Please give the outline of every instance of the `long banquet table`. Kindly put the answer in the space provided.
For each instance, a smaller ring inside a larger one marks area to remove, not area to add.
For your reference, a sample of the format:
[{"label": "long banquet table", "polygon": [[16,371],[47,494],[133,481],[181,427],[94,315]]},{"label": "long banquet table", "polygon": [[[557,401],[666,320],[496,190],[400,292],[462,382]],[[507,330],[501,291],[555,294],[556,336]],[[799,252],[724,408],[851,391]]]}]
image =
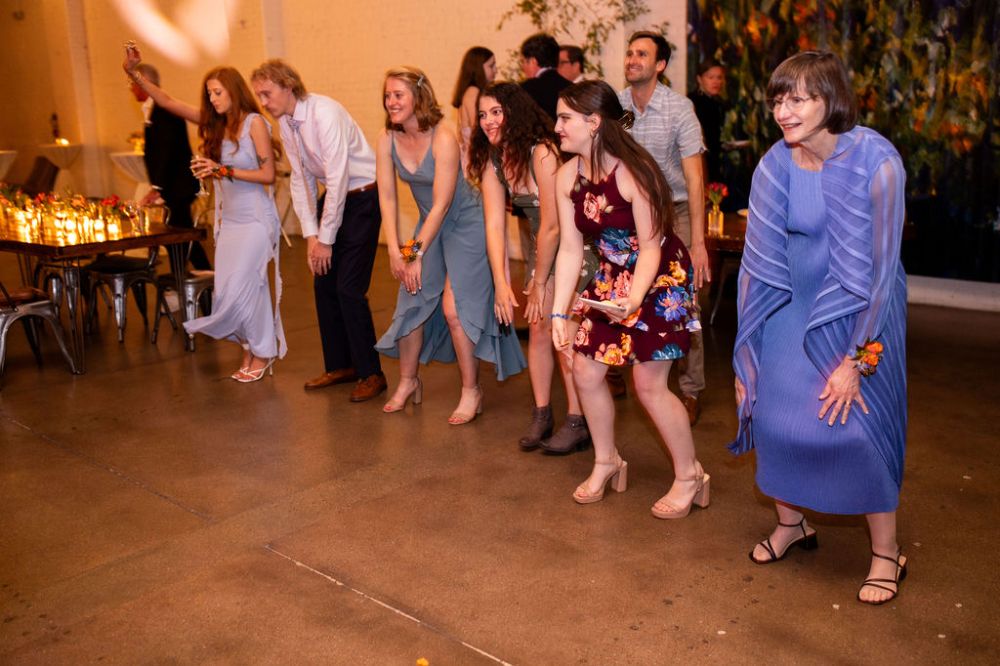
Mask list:
[{"label": "long banquet table", "polygon": [[[80,260],[89,256],[133,249],[168,246],[171,268],[177,284],[182,284],[186,271],[186,253],[181,244],[204,239],[206,232],[202,229],[177,228],[157,223],[142,224],[127,219],[98,231],[93,230],[68,232],[49,222],[34,228],[26,226],[10,217],[0,217],[0,251],[11,252],[61,264],[65,289],[73,352],[79,374],[85,372],[85,359],[80,307]],[[179,316],[184,317],[183,308]]]}]

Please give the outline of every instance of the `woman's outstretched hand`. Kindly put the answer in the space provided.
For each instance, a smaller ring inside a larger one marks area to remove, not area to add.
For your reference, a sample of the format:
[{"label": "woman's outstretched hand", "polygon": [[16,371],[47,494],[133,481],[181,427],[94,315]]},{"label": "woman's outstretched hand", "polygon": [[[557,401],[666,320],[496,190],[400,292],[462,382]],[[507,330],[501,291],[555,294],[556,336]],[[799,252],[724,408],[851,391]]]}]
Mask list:
[{"label": "woman's outstretched hand", "polygon": [[855,366],[855,361],[850,358],[845,358],[829,377],[823,390],[818,399],[824,401],[818,416],[821,421],[829,411],[828,425],[832,427],[840,414],[840,424],[845,425],[853,403],[857,402],[865,414],[870,413],[860,391],[860,372]]}]

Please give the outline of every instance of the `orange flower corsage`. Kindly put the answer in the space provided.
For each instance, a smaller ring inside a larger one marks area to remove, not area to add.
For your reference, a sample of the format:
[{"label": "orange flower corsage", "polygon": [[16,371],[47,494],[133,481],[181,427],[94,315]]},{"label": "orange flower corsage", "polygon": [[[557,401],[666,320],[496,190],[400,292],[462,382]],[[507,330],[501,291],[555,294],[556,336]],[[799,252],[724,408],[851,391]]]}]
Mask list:
[{"label": "orange flower corsage", "polygon": [[874,374],[880,361],[884,348],[882,343],[868,339],[863,345],[856,347],[856,353],[852,358],[855,362],[855,366],[863,376],[870,376]]},{"label": "orange flower corsage", "polygon": [[411,263],[415,261],[423,255],[421,241],[412,238],[399,248],[404,262]]}]

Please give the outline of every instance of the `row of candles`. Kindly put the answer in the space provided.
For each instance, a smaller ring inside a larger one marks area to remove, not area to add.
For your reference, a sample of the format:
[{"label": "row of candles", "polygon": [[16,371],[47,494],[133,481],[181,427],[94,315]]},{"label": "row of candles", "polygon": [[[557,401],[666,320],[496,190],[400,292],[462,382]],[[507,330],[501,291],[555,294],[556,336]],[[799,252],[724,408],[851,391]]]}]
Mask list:
[{"label": "row of candles", "polygon": [[133,201],[124,202],[115,198],[97,202],[78,199],[71,202],[52,197],[42,202],[32,199],[15,203],[0,195],[0,211],[3,232],[9,239],[27,242],[43,242],[67,245],[115,240],[144,233],[147,222],[145,212]]}]

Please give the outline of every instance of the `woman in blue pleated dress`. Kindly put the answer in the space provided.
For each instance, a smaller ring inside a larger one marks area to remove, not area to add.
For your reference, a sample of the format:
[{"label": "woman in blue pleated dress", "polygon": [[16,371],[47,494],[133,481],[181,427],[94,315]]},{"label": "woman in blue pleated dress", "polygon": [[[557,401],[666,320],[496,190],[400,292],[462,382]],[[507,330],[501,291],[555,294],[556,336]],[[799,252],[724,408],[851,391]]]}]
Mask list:
[{"label": "woman in blue pleated dress", "polygon": [[869,572],[858,593],[859,602],[878,605],[895,598],[907,567],[896,538],[896,517],[902,474],[906,427],[905,329],[906,305],[905,277],[900,260],[905,174],[898,152],[879,134],[856,125],[857,106],[846,69],[833,53],[805,52],[789,58],[774,71],[767,89],[769,104],[784,136],[763,158],[754,175],[739,294],[739,325],[734,355],[740,428],[733,452],[756,450],[758,487],[776,500],[777,528],[749,554],[754,563],[767,564],[783,559],[793,545],[812,550],[817,544],[816,531],[807,524],[802,509],[828,513],[866,515],[871,537],[872,557]]},{"label": "woman in blue pleated dress", "polygon": [[278,262],[279,219],[269,186],[274,183],[277,143],[271,137],[270,129],[243,77],[232,67],[218,67],[208,72],[203,80],[201,110],[175,99],[135,70],[142,57],[136,47],[127,50],[124,68],[135,83],[144,89],[159,106],[199,126],[202,153],[191,161],[195,177],[215,180],[215,236],[216,244],[213,307],[212,314],[183,323],[188,334],[200,333],[239,343],[243,350],[240,366],[231,376],[236,381],[247,383],[261,380],[277,358],[284,356],[287,349],[278,306],[273,308],[267,268],[271,261],[275,262],[275,297],[280,302],[281,284]]},{"label": "woman in blue pleated dress", "polygon": [[[377,351],[400,360],[400,379],[395,392],[383,408],[386,413],[401,411],[411,398],[416,405],[422,400],[422,384],[418,374],[419,363],[458,361],[462,388],[459,403],[449,419],[450,425],[466,424],[481,412],[483,396],[478,377],[480,359],[495,364],[497,377],[501,380],[524,369],[525,362],[518,340],[511,330],[502,330],[493,314],[493,284],[486,253],[482,205],[459,170],[460,152],[456,130],[443,117],[429,81],[420,70],[408,66],[390,70],[385,77],[383,105],[386,111],[386,125],[376,144],[379,197],[392,275],[401,282],[392,324],[376,345]],[[413,238],[401,243],[398,225],[397,175],[408,184],[421,214]]]}]

